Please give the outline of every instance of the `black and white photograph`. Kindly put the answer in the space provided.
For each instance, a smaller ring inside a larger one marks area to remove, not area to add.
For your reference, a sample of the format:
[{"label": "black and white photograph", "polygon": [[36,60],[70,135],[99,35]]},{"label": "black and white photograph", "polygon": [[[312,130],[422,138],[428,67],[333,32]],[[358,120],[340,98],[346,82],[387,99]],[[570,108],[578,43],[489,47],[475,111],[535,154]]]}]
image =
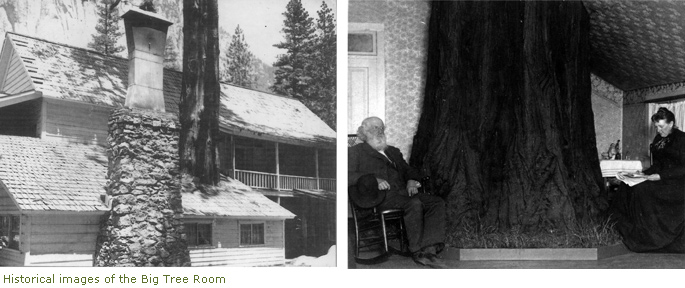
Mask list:
[{"label": "black and white photograph", "polygon": [[685,134],[678,128],[685,120],[685,55],[682,17],[685,13],[684,1],[366,1],[350,0],[348,14],[347,73],[348,195],[348,267],[365,269],[460,268],[477,269],[500,268],[614,269],[619,268],[685,268]]},{"label": "black and white photograph", "polygon": [[2,287],[305,287],[428,286],[580,287],[585,286],[656,287],[675,282],[685,264],[685,134],[680,127],[685,124],[685,0],[1,0],[0,5],[0,273]]},{"label": "black and white photograph", "polygon": [[0,31],[4,37],[0,57],[0,250],[0,266],[66,266],[141,267],[145,266],[336,267],[336,0],[275,0],[271,1],[219,0],[129,0],[37,1],[17,0],[0,3]]}]

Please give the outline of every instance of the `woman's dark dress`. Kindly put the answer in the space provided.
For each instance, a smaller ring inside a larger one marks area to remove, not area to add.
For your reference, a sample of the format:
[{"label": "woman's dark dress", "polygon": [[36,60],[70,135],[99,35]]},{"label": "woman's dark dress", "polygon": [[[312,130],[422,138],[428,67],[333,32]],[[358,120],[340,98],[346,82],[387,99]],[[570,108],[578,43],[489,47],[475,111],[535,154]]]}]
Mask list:
[{"label": "woman's dark dress", "polygon": [[650,147],[652,155],[652,166],[644,171],[645,174],[660,174],[661,181],[646,181],[632,187],[622,183],[614,201],[614,213],[618,221],[616,225],[625,245],[631,250],[637,252],[666,252],[685,253],[684,223],[685,219],[685,133],[674,128],[672,133],[666,137],[656,136]]}]

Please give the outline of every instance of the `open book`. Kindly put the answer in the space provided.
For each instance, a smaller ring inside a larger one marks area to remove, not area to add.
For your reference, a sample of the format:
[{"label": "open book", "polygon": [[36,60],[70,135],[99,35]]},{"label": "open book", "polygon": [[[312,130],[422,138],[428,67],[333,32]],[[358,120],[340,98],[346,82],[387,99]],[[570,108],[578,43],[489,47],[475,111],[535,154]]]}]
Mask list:
[{"label": "open book", "polygon": [[621,181],[632,187],[633,186],[643,182],[647,180],[648,175],[642,174],[637,174],[629,173],[624,175],[625,179]]}]

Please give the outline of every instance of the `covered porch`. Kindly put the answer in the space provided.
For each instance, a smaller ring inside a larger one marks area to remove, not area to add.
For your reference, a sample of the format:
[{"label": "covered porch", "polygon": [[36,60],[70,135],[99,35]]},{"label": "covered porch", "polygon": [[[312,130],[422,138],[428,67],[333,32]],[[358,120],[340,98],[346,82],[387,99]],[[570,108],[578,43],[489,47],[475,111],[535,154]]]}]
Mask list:
[{"label": "covered porch", "polygon": [[269,190],[278,191],[292,191],[296,189],[336,191],[336,181],[335,177],[336,159],[335,150],[315,147],[309,147],[233,135],[229,135],[224,138],[222,150],[226,152],[221,164],[223,173],[251,187],[266,191],[267,195]]}]

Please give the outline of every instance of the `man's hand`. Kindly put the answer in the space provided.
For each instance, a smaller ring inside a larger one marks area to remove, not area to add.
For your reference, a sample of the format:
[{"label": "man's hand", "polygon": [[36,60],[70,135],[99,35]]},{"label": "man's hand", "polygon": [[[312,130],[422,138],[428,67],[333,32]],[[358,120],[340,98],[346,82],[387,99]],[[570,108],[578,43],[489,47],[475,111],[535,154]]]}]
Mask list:
[{"label": "man's hand", "polygon": [[661,180],[660,175],[658,174],[650,174],[652,175],[648,175],[646,179],[650,181],[657,181]]},{"label": "man's hand", "polygon": [[421,186],[420,182],[413,180],[408,180],[407,183],[407,188],[409,196],[414,196],[412,195],[418,194],[419,191],[418,190]]},{"label": "man's hand", "polygon": [[377,178],[378,185],[378,189],[381,190],[388,190],[390,189],[390,185],[389,184],[386,180],[379,178]]}]

